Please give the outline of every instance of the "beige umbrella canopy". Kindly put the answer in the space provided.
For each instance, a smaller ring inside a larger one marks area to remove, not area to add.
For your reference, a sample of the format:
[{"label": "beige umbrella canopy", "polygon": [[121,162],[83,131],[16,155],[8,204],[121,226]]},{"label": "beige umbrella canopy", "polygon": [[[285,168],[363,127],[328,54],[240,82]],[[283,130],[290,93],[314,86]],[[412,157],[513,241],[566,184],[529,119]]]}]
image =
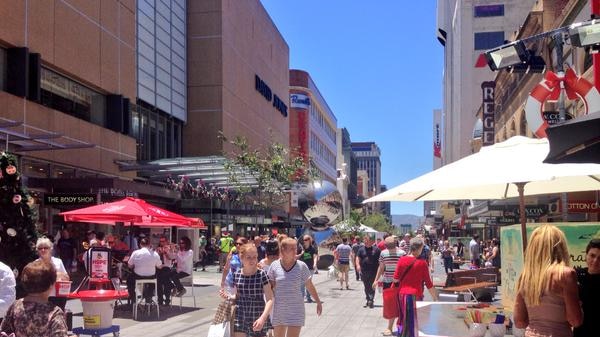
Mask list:
[{"label": "beige umbrella canopy", "polygon": [[522,231],[524,248],[526,244],[524,195],[533,195],[568,192],[600,190],[600,164],[547,164],[543,162],[549,151],[548,139],[535,139],[519,136],[515,136],[503,142],[482,148],[479,152],[430,172],[368,199],[363,202],[396,201],[430,201],[480,199],[502,199],[520,197]]}]

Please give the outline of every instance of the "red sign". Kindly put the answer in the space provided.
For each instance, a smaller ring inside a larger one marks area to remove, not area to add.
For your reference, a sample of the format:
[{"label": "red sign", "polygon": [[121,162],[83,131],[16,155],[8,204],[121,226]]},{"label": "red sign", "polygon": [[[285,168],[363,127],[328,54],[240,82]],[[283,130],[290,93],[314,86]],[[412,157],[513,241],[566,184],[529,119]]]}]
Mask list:
[{"label": "red sign", "polygon": [[[600,205],[598,202],[591,200],[568,200],[568,213],[600,213]],[[559,199],[559,211],[563,208],[560,200]]]}]

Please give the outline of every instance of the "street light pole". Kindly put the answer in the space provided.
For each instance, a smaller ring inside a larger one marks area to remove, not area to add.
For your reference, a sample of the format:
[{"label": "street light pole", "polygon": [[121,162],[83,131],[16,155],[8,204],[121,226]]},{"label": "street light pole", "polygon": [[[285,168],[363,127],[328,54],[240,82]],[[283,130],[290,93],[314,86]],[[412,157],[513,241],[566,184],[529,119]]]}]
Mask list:
[{"label": "street light pole", "polygon": [[[564,77],[565,73],[564,74],[563,55],[563,33],[561,32],[554,35],[553,38],[555,42],[555,48],[556,52],[557,62],[556,70],[559,77]],[[560,122],[564,122],[566,118],[565,105],[565,90],[564,81],[560,81],[560,91],[558,101],[559,118]]]},{"label": "street light pole", "polygon": [[[593,68],[594,80],[594,84],[597,90],[600,91],[600,53],[596,53],[592,55],[593,59]],[[592,18],[600,17],[600,0],[591,0],[591,10]]]}]

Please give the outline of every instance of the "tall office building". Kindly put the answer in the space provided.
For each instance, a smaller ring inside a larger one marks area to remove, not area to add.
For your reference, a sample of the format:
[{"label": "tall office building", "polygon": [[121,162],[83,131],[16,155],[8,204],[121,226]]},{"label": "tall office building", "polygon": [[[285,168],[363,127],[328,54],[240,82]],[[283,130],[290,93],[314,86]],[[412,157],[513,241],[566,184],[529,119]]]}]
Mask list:
[{"label": "tall office building", "polygon": [[380,157],[381,153],[379,148],[375,142],[352,142],[351,145],[352,150],[356,158],[357,164],[357,169],[366,171],[368,174],[368,186],[367,184],[368,194],[366,197],[371,197],[377,194],[381,193],[381,164]]},{"label": "tall office building", "polygon": [[490,3],[486,0],[463,1],[451,0],[437,0],[437,11],[438,39],[444,46],[443,105],[443,137],[442,161],[443,165],[453,162],[471,153],[471,145],[472,133],[477,119],[476,114],[482,102],[482,94],[481,83],[488,81],[492,81],[496,74],[487,67],[475,68],[475,64],[483,51],[503,44],[505,40],[511,40],[530,11],[535,0],[507,0]]},{"label": "tall office building", "polygon": [[186,0],[137,0],[137,31],[137,103],[132,110],[132,134],[138,141],[138,159],[147,160],[181,156],[182,150],[182,127],[187,120],[186,59]]},{"label": "tall office building", "polygon": [[346,128],[338,128],[337,131],[337,176],[337,187],[341,194],[344,201],[344,214],[346,218],[349,215],[350,211],[353,207],[359,207],[361,206],[357,199],[357,164],[356,159],[352,151],[350,134]]}]

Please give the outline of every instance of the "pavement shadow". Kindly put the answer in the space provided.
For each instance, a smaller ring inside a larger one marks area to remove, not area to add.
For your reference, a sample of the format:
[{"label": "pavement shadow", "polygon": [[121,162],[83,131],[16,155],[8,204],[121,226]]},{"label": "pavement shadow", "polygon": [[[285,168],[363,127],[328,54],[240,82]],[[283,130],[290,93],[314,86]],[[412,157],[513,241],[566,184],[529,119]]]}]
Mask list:
[{"label": "pavement shadow", "polygon": [[[160,318],[157,318],[156,312],[154,307],[149,313],[142,305],[139,309],[137,319],[136,321],[142,322],[157,321],[164,321],[177,316],[201,310],[206,308],[198,307],[188,307],[184,306],[180,308],[179,306],[166,306],[160,307]],[[133,320],[133,314],[132,309],[130,305],[120,305],[115,308],[113,318],[128,319]]]}]

